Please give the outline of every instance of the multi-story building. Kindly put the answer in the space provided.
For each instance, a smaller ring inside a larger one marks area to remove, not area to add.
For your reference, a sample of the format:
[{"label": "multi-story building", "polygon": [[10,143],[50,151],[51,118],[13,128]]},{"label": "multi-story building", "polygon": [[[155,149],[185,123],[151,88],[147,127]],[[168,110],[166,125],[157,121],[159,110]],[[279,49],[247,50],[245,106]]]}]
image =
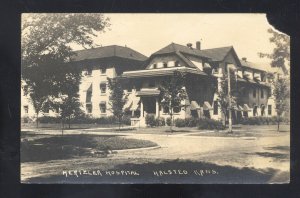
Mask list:
[{"label": "multi-story building", "polygon": [[[186,46],[173,43],[163,48],[152,54],[149,58],[127,47],[115,46],[109,46],[92,49],[77,51],[77,55],[74,58],[74,64],[82,69],[83,78],[79,88],[80,102],[85,113],[93,117],[109,116],[113,114],[109,110],[109,91],[107,85],[107,78],[122,77],[124,87],[124,91],[128,94],[128,100],[123,109],[130,115],[135,118],[135,122],[141,126],[145,124],[145,116],[148,114],[153,114],[157,117],[167,117],[168,109],[161,108],[158,88],[161,82],[171,76],[175,70],[182,72],[186,75],[186,80],[184,88],[187,94],[187,99],[182,102],[182,107],[174,108],[174,118],[203,117],[209,117],[215,119],[222,119],[222,114],[217,102],[217,91],[220,87],[220,79],[227,72],[227,68],[229,64],[233,66],[236,72],[236,85],[235,89],[240,91],[237,97],[237,104],[233,113],[233,123],[238,122],[241,117],[262,116],[271,116],[275,115],[274,103],[271,97],[271,87],[268,81],[268,71],[263,70],[255,64],[249,62],[244,58],[240,60],[232,46],[219,48],[207,49],[201,49],[201,43],[197,41],[194,49],[190,43]],[[22,97],[22,107],[21,116],[34,116],[34,111],[30,102],[26,97]],[[45,112],[44,115],[56,116],[56,111],[52,112]]]},{"label": "multi-story building", "polygon": [[[140,69],[147,57],[140,53],[128,47],[124,47],[115,45],[108,46],[76,51],[76,56],[73,57],[74,61],[73,66],[81,68],[82,73],[82,77],[79,90],[80,101],[82,105],[82,110],[88,115],[92,117],[110,116],[112,114],[109,110],[109,91],[107,87],[107,78],[113,78],[120,75],[125,71],[131,70],[129,71]],[[34,109],[28,97],[24,96],[23,90],[21,90],[21,98],[22,104],[21,113],[21,117],[29,117],[34,119],[35,113]],[[57,116],[59,110],[51,110],[42,113],[42,116]]]},{"label": "multi-story building", "polygon": [[270,92],[270,86],[267,81],[267,72],[263,70],[256,68],[250,63],[245,60],[240,60],[232,46],[212,49],[201,50],[201,43],[197,41],[195,49],[190,43],[186,46],[180,45],[173,43],[152,54],[146,63],[144,69],[140,70],[123,72],[122,77],[127,80],[123,81],[132,90],[131,94],[134,101],[128,101],[128,106],[138,103],[131,111],[137,111],[139,106],[140,115],[136,122],[140,125],[145,125],[145,116],[148,114],[153,114],[157,117],[168,117],[168,109],[163,109],[160,104],[159,92],[159,86],[163,80],[165,80],[172,75],[174,71],[179,71],[185,74],[186,80],[184,88],[187,94],[187,99],[182,102],[182,107],[173,109],[175,119],[177,118],[198,117],[207,117],[215,119],[222,119],[222,114],[217,101],[217,89],[220,88],[220,81],[223,75],[227,73],[227,68],[229,64],[233,66],[236,73],[236,81],[234,89],[238,90],[237,103],[233,112],[233,122],[236,123],[243,117],[262,116],[271,116],[275,115],[274,104],[269,104]]}]

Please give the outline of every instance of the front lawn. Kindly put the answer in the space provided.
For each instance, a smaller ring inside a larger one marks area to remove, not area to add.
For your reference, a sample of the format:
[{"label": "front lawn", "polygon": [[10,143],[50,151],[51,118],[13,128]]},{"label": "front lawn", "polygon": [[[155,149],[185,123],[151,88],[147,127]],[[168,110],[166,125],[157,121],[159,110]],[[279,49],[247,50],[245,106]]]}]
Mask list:
[{"label": "front lawn", "polygon": [[89,156],[106,157],[110,150],[118,150],[140,148],[157,146],[157,144],[153,142],[147,140],[143,140],[131,139],[120,136],[110,135],[112,136],[78,135],[66,135],[64,136],[60,136],[44,137],[39,139],[35,139],[21,142],[21,162],[42,161],[47,161],[52,160],[73,158],[81,156]]},{"label": "front lawn", "polygon": [[226,130],[222,131],[200,132],[202,133],[192,134],[189,135],[193,136],[201,136],[220,137],[268,137],[286,135],[286,133],[289,133],[290,126],[288,125],[282,125],[280,130],[278,133],[277,129],[277,125],[234,125],[232,133],[228,133]]}]

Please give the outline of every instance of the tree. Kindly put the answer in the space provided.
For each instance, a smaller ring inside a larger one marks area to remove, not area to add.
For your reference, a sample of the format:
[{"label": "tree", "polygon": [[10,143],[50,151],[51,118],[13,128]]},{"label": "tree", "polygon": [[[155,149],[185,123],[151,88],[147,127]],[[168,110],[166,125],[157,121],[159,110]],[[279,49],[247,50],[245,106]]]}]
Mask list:
[{"label": "tree", "polygon": [[119,78],[112,78],[114,79],[108,78],[108,86],[111,92],[109,99],[110,99],[110,103],[111,109],[110,109],[115,117],[118,119],[119,125],[119,131],[121,125],[123,116],[125,112],[124,112],[123,108],[127,100],[127,96],[124,92],[122,85],[122,84]]},{"label": "tree", "polygon": [[[60,102],[56,102],[50,103],[53,105],[49,105],[54,109],[59,108],[60,110],[60,116],[62,120],[62,124],[64,125],[64,121],[67,120],[68,122],[68,128],[70,128],[71,123],[71,119],[75,117],[83,114],[83,112],[80,108],[81,104],[79,100],[79,86],[81,78],[78,71],[75,71],[78,69],[74,67],[68,69],[68,73],[66,73],[65,79],[61,82],[60,86],[55,87],[59,90],[55,91],[59,94],[54,98],[58,98]],[[68,66],[73,66],[71,65],[65,65]]]},{"label": "tree", "polygon": [[278,32],[273,30],[274,29],[268,29],[268,32],[273,35],[272,36],[269,40],[271,43],[275,44],[275,46],[272,53],[268,54],[269,53],[258,53],[258,54],[261,58],[266,57],[272,60],[271,62],[271,66],[274,67],[282,68],[284,74],[288,74],[289,72],[288,67],[289,69],[290,63],[290,37],[287,35],[279,33]]},{"label": "tree", "polygon": [[290,93],[289,90],[289,84],[287,79],[285,78],[277,78],[277,79],[273,81],[273,88],[274,86],[273,93],[275,103],[275,107],[277,114],[277,130],[279,131],[280,120],[284,113],[288,112],[289,108],[289,104],[287,98],[289,98]]},{"label": "tree", "polygon": [[180,110],[183,105],[180,103],[187,98],[186,92],[184,88],[185,82],[185,78],[184,74],[178,71],[174,71],[173,75],[169,78],[163,81],[160,87],[159,86],[160,94],[160,98],[162,99],[161,104],[164,109],[168,109],[168,113],[170,116],[171,120],[170,129],[172,133],[172,127],[173,123],[174,125],[174,120],[173,116],[174,108],[180,108]]},{"label": "tree", "polygon": [[[43,107],[49,99],[59,95],[62,92],[59,88],[63,87],[63,83],[68,75],[68,67],[64,66],[73,60],[75,54],[71,47],[74,44],[80,45],[85,48],[88,46],[93,48],[93,37],[97,36],[96,32],[104,31],[107,26],[109,26],[109,19],[100,14],[59,14],[22,14],[22,24],[21,55],[22,79],[25,83],[24,89],[24,93],[30,97],[36,112],[38,123],[38,116]],[[79,71],[76,75],[80,75]]]},{"label": "tree", "polygon": [[[225,74],[218,80],[220,80],[219,82],[220,84],[217,90],[217,101],[223,115],[224,115],[224,120],[223,122],[225,125],[226,128],[226,120],[228,119],[229,115],[229,110],[231,111],[236,104],[236,97],[235,97],[231,94],[231,98],[229,99],[228,92],[228,76],[229,75]],[[235,91],[236,91],[234,87],[235,82],[234,78],[234,74],[231,74],[230,83],[231,81],[231,93]],[[231,109],[229,109],[229,100],[230,100],[231,100]]]}]

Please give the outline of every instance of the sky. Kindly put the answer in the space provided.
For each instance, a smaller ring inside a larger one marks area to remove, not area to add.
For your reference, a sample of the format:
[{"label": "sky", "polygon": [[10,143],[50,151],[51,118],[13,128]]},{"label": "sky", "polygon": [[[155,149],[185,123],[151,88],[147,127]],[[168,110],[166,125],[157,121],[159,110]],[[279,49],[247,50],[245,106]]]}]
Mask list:
[{"label": "sky", "polygon": [[[269,62],[269,59],[259,59],[258,52],[264,52],[268,53],[272,52],[274,45],[269,42],[270,35],[266,30],[273,27],[268,22],[265,14],[103,14],[110,19],[111,26],[107,29],[105,33],[100,33],[95,39],[95,44],[104,46],[113,45],[127,46],[149,57],[153,53],[173,42],[184,45],[191,42],[194,48],[196,41],[200,41],[202,49],[214,48],[228,46],[233,46],[239,57],[246,57],[249,62],[264,63]],[[74,49],[83,49],[76,45]]]}]

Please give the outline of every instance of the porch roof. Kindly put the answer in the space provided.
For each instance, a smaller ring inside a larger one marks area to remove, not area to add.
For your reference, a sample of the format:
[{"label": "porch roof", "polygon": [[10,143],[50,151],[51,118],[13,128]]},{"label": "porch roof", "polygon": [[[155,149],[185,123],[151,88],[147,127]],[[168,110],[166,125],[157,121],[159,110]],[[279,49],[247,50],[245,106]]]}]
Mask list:
[{"label": "porch roof", "polygon": [[160,94],[160,90],[156,89],[144,89],[146,90],[137,91],[136,96],[158,96]]},{"label": "porch roof", "polygon": [[203,110],[209,110],[213,109],[209,103],[210,102],[205,101],[203,106]]},{"label": "porch roof", "polygon": [[127,78],[133,78],[146,77],[161,76],[172,75],[174,71],[179,71],[179,72],[196,74],[205,76],[209,76],[207,74],[195,68],[181,67],[174,67],[172,68],[163,68],[157,69],[141,70],[124,72],[122,75],[122,77]]}]

